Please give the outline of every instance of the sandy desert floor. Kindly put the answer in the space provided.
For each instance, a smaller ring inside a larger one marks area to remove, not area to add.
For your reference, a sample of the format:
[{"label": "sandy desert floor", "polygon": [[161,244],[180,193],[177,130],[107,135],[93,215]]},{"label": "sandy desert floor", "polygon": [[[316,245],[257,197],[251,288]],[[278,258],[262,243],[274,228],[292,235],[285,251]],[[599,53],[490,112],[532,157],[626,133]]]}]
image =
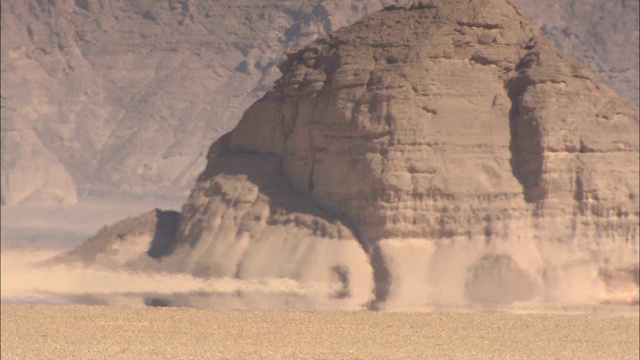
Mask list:
[{"label": "sandy desert floor", "polygon": [[459,313],[330,312],[222,311],[210,309],[68,305],[19,305],[3,304],[1,308],[2,329],[1,348],[3,360],[16,359],[639,359],[639,329],[637,316]]},{"label": "sandy desert floor", "polygon": [[518,309],[498,313],[476,312],[358,312],[239,311],[168,307],[64,305],[72,295],[109,294],[118,297],[139,297],[140,293],[187,293],[211,288],[216,291],[236,291],[182,277],[155,277],[151,280],[145,275],[63,267],[45,268],[35,265],[61,251],[71,248],[97,231],[101,225],[152,209],[155,204],[136,207],[124,201],[115,207],[96,202],[74,207],[18,207],[2,209],[1,260],[1,359],[342,359],[639,359],[638,306],[589,306],[566,309],[562,307]]}]

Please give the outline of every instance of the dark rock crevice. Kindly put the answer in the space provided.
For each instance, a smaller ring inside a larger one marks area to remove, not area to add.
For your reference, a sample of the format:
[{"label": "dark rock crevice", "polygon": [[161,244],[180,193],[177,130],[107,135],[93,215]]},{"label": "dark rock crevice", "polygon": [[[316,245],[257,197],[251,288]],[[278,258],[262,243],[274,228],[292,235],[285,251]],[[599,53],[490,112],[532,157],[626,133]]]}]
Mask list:
[{"label": "dark rock crevice", "polygon": [[489,30],[502,29],[503,27],[502,25],[498,24],[485,23],[475,22],[467,22],[459,21],[456,23],[460,26],[462,26],[477,29],[477,28],[482,29]]},{"label": "dark rock crevice", "polygon": [[320,4],[318,4],[313,10],[311,15],[313,16],[320,21],[323,27],[325,34],[330,34],[332,31],[332,26],[330,17],[328,12],[326,8]]},{"label": "dark rock crevice", "polygon": [[164,211],[156,208],[156,214],[157,220],[150,247],[147,253],[151,258],[158,259],[165,256],[171,255],[174,251],[176,247],[176,236],[179,226],[181,215],[181,213],[176,211]]},{"label": "dark rock crevice", "polygon": [[542,143],[542,137],[539,120],[535,117],[533,109],[528,108],[524,103],[523,98],[529,87],[537,84],[527,73],[527,69],[533,66],[538,60],[537,54],[531,52],[521,59],[516,68],[519,74],[506,83],[507,92],[511,102],[511,107],[509,113],[511,163],[512,173],[522,185],[525,201],[529,203],[537,202],[545,199],[547,195],[547,190],[544,186],[542,176],[544,157],[544,151]]},{"label": "dark rock crevice", "polygon": [[366,306],[370,310],[381,310],[381,304],[384,304],[388,298],[390,291],[391,279],[391,275],[379,244],[377,241],[369,243],[365,246],[365,250],[369,258],[371,266],[373,271],[374,287],[373,293],[374,297],[373,301]]}]

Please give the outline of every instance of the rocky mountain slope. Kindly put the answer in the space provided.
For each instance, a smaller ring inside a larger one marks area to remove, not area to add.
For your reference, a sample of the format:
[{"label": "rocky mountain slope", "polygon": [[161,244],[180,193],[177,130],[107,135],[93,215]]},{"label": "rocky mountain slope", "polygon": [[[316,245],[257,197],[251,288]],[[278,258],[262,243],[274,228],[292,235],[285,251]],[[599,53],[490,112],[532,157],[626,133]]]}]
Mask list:
[{"label": "rocky mountain slope", "polygon": [[[262,293],[223,294],[216,298],[254,306],[356,308],[362,307],[399,309],[472,304],[637,302],[639,241],[638,168],[639,157],[638,112],[573,59],[559,52],[506,0],[440,1],[406,7],[390,7],[291,53],[280,67],[283,75],[271,90],[247,110],[238,125],[209,148],[208,161],[179,217],[166,224],[156,219],[157,226],[176,234],[154,242],[153,214],[144,214],[144,229],[127,242],[113,240],[108,231],[91,242],[110,249],[67,254],[89,263],[138,269],[184,272],[207,278],[232,278],[250,281],[266,278],[292,279],[301,284],[318,283],[330,289],[320,296],[272,296],[267,301]],[[143,236],[146,243],[136,255],[113,244],[136,243]],[[126,260],[113,261],[123,252]]]},{"label": "rocky mountain slope", "polygon": [[397,1],[375,0],[361,1],[350,4],[338,1],[185,1],[27,1],[2,1],[2,203],[35,202],[73,202],[80,195],[116,191],[181,193],[189,190],[205,163],[204,152],[210,143],[235,125],[245,109],[261,95],[279,75],[276,66],[281,60],[285,49],[303,45],[317,37],[354,21],[370,12]]},{"label": "rocky mountain slope", "polygon": [[638,57],[640,52],[639,24],[640,2],[633,0],[608,1],[604,0],[567,0],[563,1],[543,0],[512,0],[522,14],[528,17],[552,40],[553,44],[564,52],[576,57],[603,81],[623,98],[636,107],[638,107],[640,100],[639,88],[640,64]]},{"label": "rocky mountain slope", "polygon": [[[80,196],[103,193],[186,194],[205,163],[204,151],[212,141],[233,128],[246,108],[263,94],[280,75],[277,66],[283,59],[285,49],[301,47],[311,40],[335,30],[387,5],[408,2],[400,0],[215,1],[101,1],[10,0],[1,2],[2,108],[1,196],[3,204],[74,202]],[[638,4],[633,1],[587,1],[567,0],[559,2],[515,0],[523,12],[536,18],[557,45],[581,59],[606,82],[632,103],[638,104]]]}]

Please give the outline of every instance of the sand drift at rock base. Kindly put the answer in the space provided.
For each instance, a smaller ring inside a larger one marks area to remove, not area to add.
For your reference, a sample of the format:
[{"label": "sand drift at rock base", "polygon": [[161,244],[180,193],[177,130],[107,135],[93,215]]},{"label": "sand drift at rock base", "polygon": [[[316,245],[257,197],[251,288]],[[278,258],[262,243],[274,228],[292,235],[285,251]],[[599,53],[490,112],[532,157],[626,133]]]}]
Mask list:
[{"label": "sand drift at rock base", "polygon": [[4,251],[2,255],[2,301],[6,303],[22,302],[31,303],[69,303],[123,305],[178,306],[212,307],[219,308],[314,309],[349,309],[354,310],[361,309],[360,303],[345,304],[345,301],[335,301],[336,295],[343,291],[342,283],[301,282],[284,278],[258,278],[251,280],[243,280],[231,278],[204,278],[181,274],[157,272],[146,272],[122,269],[116,270],[98,266],[87,267],[70,264],[52,264],[48,261],[60,254],[55,252]]},{"label": "sand drift at rock base", "polygon": [[[325,277],[335,276],[331,281],[301,281],[280,277],[241,279],[231,277],[213,278],[196,277],[185,273],[154,272],[121,268],[116,270],[97,265],[63,264],[53,265],[47,261],[60,254],[53,252],[4,251],[2,255],[2,303],[65,303],[149,306],[183,306],[226,309],[319,310],[361,310],[370,308],[373,298],[373,287],[370,269],[362,269],[360,274],[348,273],[350,278],[360,282],[368,277],[369,281],[355,291],[353,282],[346,284],[336,273],[320,274]],[[420,241],[387,242],[383,245],[391,257],[389,267],[392,273],[404,275],[392,280],[389,299],[377,310],[396,311],[431,311],[574,312],[587,313],[591,312],[637,314],[638,289],[629,278],[618,287],[605,276],[595,263],[575,264],[543,272],[545,279],[521,267],[508,254],[477,256],[487,249],[472,248],[468,242],[446,244],[439,248]],[[633,269],[625,275],[631,278]]]},{"label": "sand drift at rock base", "polygon": [[385,308],[415,310],[433,305],[460,304],[464,306],[497,307],[520,303],[537,304],[541,306],[552,304],[590,304],[617,303],[630,305],[638,303],[638,285],[633,276],[638,273],[632,258],[628,258],[629,268],[614,281],[604,275],[608,271],[598,261],[588,260],[578,247],[541,242],[499,240],[491,244],[465,239],[430,242],[421,240],[383,240],[381,245],[386,256],[389,270],[393,275]]}]

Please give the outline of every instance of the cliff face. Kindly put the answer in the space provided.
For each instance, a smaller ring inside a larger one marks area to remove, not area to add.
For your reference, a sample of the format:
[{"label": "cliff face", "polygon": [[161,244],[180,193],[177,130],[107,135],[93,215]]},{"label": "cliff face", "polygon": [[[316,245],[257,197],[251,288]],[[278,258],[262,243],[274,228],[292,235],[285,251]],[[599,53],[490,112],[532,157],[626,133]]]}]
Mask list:
[{"label": "cliff face", "polygon": [[[158,193],[187,194],[205,163],[204,149],[215,139],[232,129],[248,106],[261,96],[279,76],[277,68],[285,49],[301,45],[396,1],[370,0],[351,5],[337,1],[206,1],[69,1],[2,1],[2,203],[37,202],[74,202],[78,195],[119,191],[139,193]],[[5,145],[15,139],[19,139],[21,146]]]},{"label": "cliff face", "polygon": [[[280,75],[277,66],[283,59],[285,49],[301,47],[310,41],[346,25],[387,5],[409,2],[398,0],[337,1],[333,0],[277,1],[110,1],[80,1],[8,0],[1,3],[2,113],[1,191],[3,204],[57,202],[73,202],[79,196],[120,191],[147,194],[186,194],[205,163],[204,150],[212,141],[233,128],[246,108],[266,92]],[[560,48],[579,58],[606,83],[633,104],[638,105],[638,1],[604,1],[563,0],[559,2],[518,0],[514,2],[526,15],[535,17],[536,21]]]},{"label": "cliff face", "polygon": [[574,60],[558,52],[505,0],[437,1],[408,8],[388,8],[291,54],[280,67],[284,75],[271,91],[249,108],[236,128],[211,146],[207,165],[183,210],[175,244],[165,252],[167,267],[204,276],[241,278],[276,277],[325,282],[342,290],[344,301],[396,309],[438,304],[478,303],[496,304],[520,301],[583,302],[637,302],[638,238],[638,113]]},{"label": "cliff face", "polygon": [[71,175],[57,157],[50,152],[40,138],[29,125],[20,122],[9,116],[5,118],[5,111],[2,107],[2,122],[1,127],[2,131],[1,148],[2,155],[1,162],[2,171],[0,178],[2,182],[1,191],[1,204],[31,203],[75,203],[77,199],[75,188],[75,183]]}]

